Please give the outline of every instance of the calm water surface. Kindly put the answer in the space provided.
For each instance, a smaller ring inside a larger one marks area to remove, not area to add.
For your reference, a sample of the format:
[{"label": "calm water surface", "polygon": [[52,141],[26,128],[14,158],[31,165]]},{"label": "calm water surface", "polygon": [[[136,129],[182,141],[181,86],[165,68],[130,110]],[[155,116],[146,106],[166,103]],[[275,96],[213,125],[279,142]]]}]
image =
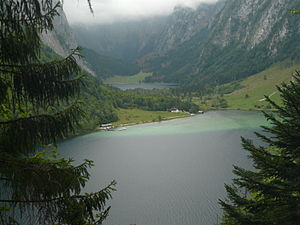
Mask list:
[{"label": "calm water surface", "polygon": [[256,112],[230,111],[212,111],[204,114],[182,119],[134,126],[129,127],[124,131],[98,132],[68,140],[60,145],[63,155],[73,158],[79,162],[86,158],[94,160],[95,166],[91,171],[92,177],[85,191],[95,191],[104,186],[114,179],[118,182],[117,191],[113,193],[113,199],[109,202],[112,207],[110,215],[104,224],[109,225],[128,225],[132,224],[143,225],[212,225],[218,222],[222,213],[217,200],[225,197],[224,183],[229,183],[233,177],[232,172],[232,164],[239,165],[249,169],[251,163],[240,145],[240,136],[248,137],[254,139],[253,131],[259,130],[259,126],[266,123],[262,115]]}]

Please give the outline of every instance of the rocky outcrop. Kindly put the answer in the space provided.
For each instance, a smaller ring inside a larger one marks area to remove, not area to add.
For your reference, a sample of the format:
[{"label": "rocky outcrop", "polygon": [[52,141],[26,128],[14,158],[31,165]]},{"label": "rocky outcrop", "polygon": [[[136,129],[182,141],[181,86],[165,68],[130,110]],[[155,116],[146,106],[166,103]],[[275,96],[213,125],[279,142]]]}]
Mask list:
[{"label": "rocky outcrop", "polygon": [[215,4],[202,4],[195,9],[183,7],[175,7],[174,12],[168,17],[168,21],[156,44],[157,45],[156,50],[163,51],[171,49],[188,41],[192,39],[195,35],[199,35],[201,33],[206,32],[212,21],[216,15],[221,9],[223,7],[224,1],[221,1]]},{"label": "rocky outcrop", "polygon": [[[71,50],[79,46],[72,31],[69,25],[65,14],[63,10],[64,9],[59,9],[59,16],[56,16],[53,21],[54,27],[53,31],[48,31],[41,34],[41,38],[44,44],[51,48],[55,53],[63,57],[65,57],[70,54]],[[86,61],[85,61],[81,58],[77,57],[77,62],[82,68],[88,72],[93,75],[95,75],[94,73],[89,67]]]},{"label": "rocky outcrop", "polygon": [[243,78],[258,72],[268,67],[273,63],[289,58],[296,59],[300,59],[299,49],[300,47],[300,41],[299,37],[300,31],[300,20],[298,16],[288,14],[288,10],[300,8],[300,2],[291,0],[226,0],[221,8],[208,23],[205,35],[202,29],[194,33],[190,39],[163,53],[158,55],[153,54],[148,57],[143,59],[144,70],[155,71],[156,76],[152,80],[173,81],[179,82],[189,86],[193,86],[193,89],[198,89],[203,86],[221,84]]}]

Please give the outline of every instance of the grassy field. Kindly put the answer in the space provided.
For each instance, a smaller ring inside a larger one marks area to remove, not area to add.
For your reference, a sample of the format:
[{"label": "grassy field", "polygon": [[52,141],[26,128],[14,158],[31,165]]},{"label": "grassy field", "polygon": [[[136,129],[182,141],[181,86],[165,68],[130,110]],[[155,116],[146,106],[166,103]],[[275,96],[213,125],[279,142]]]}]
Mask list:
[{"label": "grassy field", "polygon": [[279,85],[283,82],[288,82],[292,79],[292,75],[296,70],[300,68],[300,63],[291,63],[290,61],[287,61],[277,64],[266,70],[250,77],[242,81],[241,85],[245,87],[230,94],[224,96],[224,97],[228,104],[228,108],[233,109],[265,109],[267,106],[264,96],[268,96],[276,102],[280,102],[280,96],[276,88],[276,85]]},{"label": "grassy field", "polygon": [[[239,82],[239,84],[242,88],[236,90],[229,94],[222,95],[217,93],[215,94],[205,96],[201,98],[193,98],[193,102],[200,105],[201,110],[220,109],[220,100],[225,100],[226,104],[226,109],[256,110],[263,110],[270,109],[269,104],[265,100],[265,95],[270,97],[274,102],[280,103],[280,96],[276,88],[276,85],[279,85],[283,82],[289,82],[297,69],[300,69],[300,63],[291,62],[290,60],[283,61],[285,62],[278,63],[267,69],[259,73],[249,77]],[[232,86],[233,83],[220,86],[220,88],[228,87]]]},{"label": "grassy field", "polygon": [[172,119],[186,117],[191,115],[188,113],[173,113],[165,111],[146,111],[138,109],[118,109],[117,113],[119,118],[119,121],[113,123],[113,126],[122,126],[151,122],[158,122],[164,120],[168,120]]},{"label": "grassy field", "polygon": [[138,73],[138,74],[131,76],[114,76],[109,78],[105,80],[104,81],[105,84],[135,84],[141,82],[147,77],[152,75],[152,73]]}]

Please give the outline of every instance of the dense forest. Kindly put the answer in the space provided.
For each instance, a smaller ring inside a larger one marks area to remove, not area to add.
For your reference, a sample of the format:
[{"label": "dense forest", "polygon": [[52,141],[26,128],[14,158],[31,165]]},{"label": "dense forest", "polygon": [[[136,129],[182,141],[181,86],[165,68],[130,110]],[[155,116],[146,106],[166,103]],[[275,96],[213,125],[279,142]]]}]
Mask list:
[{"label": "dense forest", "polygon": [[[95,77],[89,74],[85,71],[81,71],[81,75],[84,76],[83,83],[79,100],[82,104],[82,106],[85,110],[86,115],[85,119],[81,120],[78,129],[76,133],[84,133],[92,131],[100,124],[114,122],[118,120],[118,117],[115,110],[119,108],[131,109],[136,108],[151,111],[168,111],[173,108],[177,108],[191,113],[195,113],[199,111],[199,106],[189,100],[183,100],[179,97],[174,96],[170,90],[166,96],[165,91],[153,90],[146,91],[130,90],[124,91],[107,86],[101,81],[101,77]],[[55,59],[61,59],[61,57],[56,54],[48,46],[43,46],[41,54],[41,60],[45,62]],[[112,65],[111,68],[119,68],[115,65]],[[85,51],[83,48],[83,54]],[[98,65],[101,67],[102,64]],[[100,58],[95,58],[96,60]]]},{"label": "dense forest", "polygon": [[82,121],[82,130],[90,131],[100,124],[114,122],[118,120],[116,109],[119,108],[131,109],[136,108],[151,111],[168,111],[173,108],[177,108],[188,112],[195,113],[199,111],[199,106],[189,101],[182,101],[179,97],[169,96],[164,96],[159,94],[160,92],[156,93],[152,91],[149,93],[143,93],[133,90],[124,91],[106,86],[98,79],[88,75],[85,80],[86,84],[82,91],[81,98],[84,103],[84,107],[89,119]]},{"label": "dense forest", "polygon": [[96,74],[99,78],[104,79],[111,76],[118,75],[132,75],[136,74],[140,72],[140,69],[137,62],[131,61],[127,61],[120,59],[116,59],[112,57],[106,56],[102,56],[92,50],[84,47],[81,53],[85,58],[85,59],[89,64],[91,68]]}]

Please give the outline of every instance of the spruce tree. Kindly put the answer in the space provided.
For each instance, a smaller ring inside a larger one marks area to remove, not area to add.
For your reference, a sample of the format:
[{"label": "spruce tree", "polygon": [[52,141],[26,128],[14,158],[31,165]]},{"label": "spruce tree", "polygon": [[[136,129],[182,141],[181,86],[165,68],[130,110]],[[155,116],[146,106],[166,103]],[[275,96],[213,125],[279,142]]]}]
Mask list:
[{"label": "spruce tree", "polygon": [[77,166],[72,166],[72,160],[58,157],[56,151],[48,150],[42,150],[75,131],[77,124],[84,115],[77,100],[79,95],[79,91],[83,83],[83,77],[76,75],[80,73],[80,69],[76,62],[76,56],[80,56],[78,49],[71,50],[69,57],[43,63],[40,59],[42,45],[39,33],[53,29],[52,19],[58,15],[58,10],[61,6],[60,2],[49,0],[6,0],[0,2],[0,189],[0,224],[72,224],[76,225],[93,224],[101,224],[108,214],[109,207],[105,207],[106,201],[111,198],[111,193],[114,189],[115,182],[95,193],[82,194],[82,189],[89,178],[88,169],[94,164],[88,160]]},{"label": "spruce tree", "polygon": [[242,138],[243,148],[250,153],[250,157],[253,161],[254,170],[248,170],[235,166],[233,171],[237,176],[232,185],[225,185],[227,192],[227,200],[219,202],[224,209],[223,224],[230,225],[295,225],[300,224],[300,73],[296,72],[293,80],[288,84],[284,84],[280,87],[277,87],[282,99],[282,104],[277,104],[268,97],[265,98],[277,111],[276,113],[264,112],[265,118],[271,122],[271,127],[262,127],[265,133],[256,133],[256,135],[266,143],[266,146],[255,146],[252,141]]}]

